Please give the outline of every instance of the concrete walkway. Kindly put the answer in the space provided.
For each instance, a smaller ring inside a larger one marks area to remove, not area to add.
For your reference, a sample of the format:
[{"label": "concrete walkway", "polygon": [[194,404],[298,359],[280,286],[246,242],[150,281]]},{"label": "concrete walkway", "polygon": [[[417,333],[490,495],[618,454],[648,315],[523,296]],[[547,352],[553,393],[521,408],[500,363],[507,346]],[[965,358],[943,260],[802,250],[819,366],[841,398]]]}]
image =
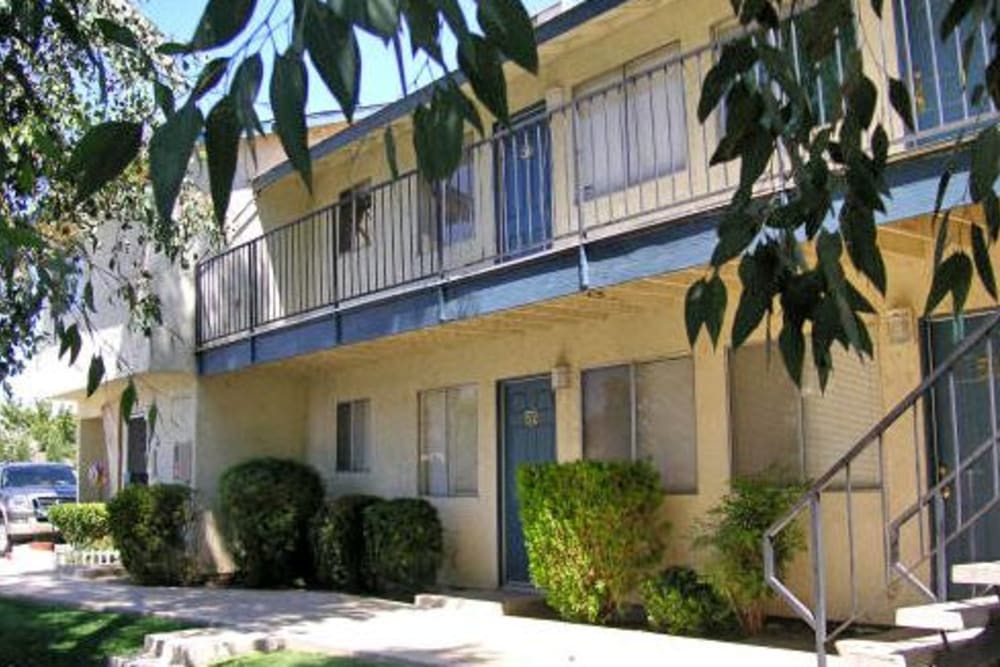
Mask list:
[{"label": "concrete walkway", "polygon": [[[253,632],[263,631],[281,639],[288,648],[338,654],[352,654],[429,665],[612,667],[617,664],[670,666],[811,667],[817,663],[811,653],[573,624],[462,611],[417,609],[411,605],[330,593],[291,591],[257,591],[234,589],[207,589],[142,588],[119,583],[87,581],[36,573],[0,577],[0,596],[74,605],[94,610],[143,613]],[[843,665],[837,658],[831,658],[829,665]]]}]

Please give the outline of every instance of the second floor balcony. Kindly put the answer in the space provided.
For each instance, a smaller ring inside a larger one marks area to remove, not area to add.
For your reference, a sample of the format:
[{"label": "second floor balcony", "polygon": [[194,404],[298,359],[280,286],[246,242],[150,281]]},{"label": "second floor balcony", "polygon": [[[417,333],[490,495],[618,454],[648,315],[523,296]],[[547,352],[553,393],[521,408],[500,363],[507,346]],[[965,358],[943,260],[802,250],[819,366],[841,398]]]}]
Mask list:
[{"label": "second floor balcony", "polygon": [[[461,279],[553,253],[584,247],[596,240],[681,220],[726,205],[739,181],[739,164],[711,165],[709,160],[724,132],[720,113],[699,124],[696,112],[702,81],[733,32],[719,29],[713,42],[685,52],[670,43],[597,77],[578,82],[562,100],[551,100],[515,114],[510,128],[497,127],[489,137],[468,142],[461,165],[447,181],[430,184],[414,171],[381,183],[347,183],[336,202],[199,263],[198,270],[197,344],[203,348],[306,319],[313,315]],[[880,87],[880,100],[887,103],[889,76],[903,80],[911,90],[916,131],[907,131],[886,104],[876,113],[891,137],[893,160],[926,149],[996,115],[988,98],[974,106],[970,91],[984,79],[989,29],[980,24],[960,26],[961,37],[943,42],[933,37],[945,7],[943,0],[898,0],[880,22],[859,6],[855,29],[838,37],[835,54],[821,64],[815,81],[803,81],[822,122],[831,115],[849,53],[861,51],[866,72]],[[805,57],[801,33],[805,24],[793,17],[771,38],[798,58]],[[789,166],[779,153],[756,186],[761,196],[786,187]],[[961,41],[971,33],[975,47],[968,73],[962,70]]]}]

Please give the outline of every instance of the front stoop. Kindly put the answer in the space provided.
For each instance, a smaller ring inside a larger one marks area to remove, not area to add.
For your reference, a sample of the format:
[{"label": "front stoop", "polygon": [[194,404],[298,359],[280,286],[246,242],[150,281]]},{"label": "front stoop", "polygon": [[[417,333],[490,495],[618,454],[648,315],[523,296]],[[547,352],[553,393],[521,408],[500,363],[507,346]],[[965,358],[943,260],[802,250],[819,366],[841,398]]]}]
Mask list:
[{"label": "front stoop", "polygon": [[414,600],[414,607],[418,609],[458,612],[464,614],[489,617],[508,616],[547,617],[551,615],[541,595],[535,592],[503,590],[497,591],[463,590],[446,590],[441,592],[418,594]]},{"label": "front stoop", "polygon": [[146,637],[143,654],[130,657],[114,657],[109,660],[109,667],[203,667],[254,652],[268,653],[282,650],[286,647],[284,639],[261,632],[248,633],[221,629],[194,629],[175,632],[151,634]]}]

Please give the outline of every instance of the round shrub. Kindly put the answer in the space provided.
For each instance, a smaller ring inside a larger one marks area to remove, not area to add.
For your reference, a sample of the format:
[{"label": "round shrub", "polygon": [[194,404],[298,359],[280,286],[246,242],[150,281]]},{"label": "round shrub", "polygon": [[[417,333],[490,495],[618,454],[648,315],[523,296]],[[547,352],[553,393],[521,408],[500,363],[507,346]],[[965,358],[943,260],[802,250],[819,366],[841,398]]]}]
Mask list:
[{"label": "round shrub", "polygon": [[605,623],[619,621],[630,596],[659,566],[662,554],[662,535],[666,527],[658,522],[658,512],[663,496],[659,474],[648,462],[577,461],[569,463],[548,463],[522,466],[518,471],[518,495],[531,579],[544,592],[547,602],[567,620]]},{"label": "round shrub", "polygon": [[189,583],[194,575],[194,561],[188,549],[188,539],[193,526],[195,513],[191,490],[184,485],[166,484],[149,486],[129,486],[118,493],[107,505],[110,532],[115,548],[119,551],[122,564],[135,582],[145,585],[175,585]]},{"label": "round shrub", "polygon": [[310,523],[324,501],[324,484],[314,468],[295,461],[272,458],[259,458],[240,463],[223,473],[220,483],[221,518],[224,536],[234,559],[240,579],[249,586],[260,587],[289,585],[299,578],[311,578],[312,562],[308,537]]},{"label": "round shrub", "polygon": [[434,585],[443,554],[443,539],[442,528],[436,509],[424,499],[401,498],[375,503],[365,508],[363,521],[367,558],[371,574],[371,583],[374,590],[385,593],[404,595],[418,593]]},{"label": "round shrub", "polygon": [[327,503],[314,518],[311,531],[311,536],[316,580],[320,585],[342,591],[359,592],[366,590],[371,577],[365,555],[365,546],[363,522],[363,513],[366,508],[380,501],[378,497],[366,495],[347,495]]},{"label": "round shrub", "polygon": [[53,506],[49,511],[49,520],[60,533],[67,543],[77,549],[99,549],[108,547],[110,540],[110,532],[107,506],[103,503],[69,503]]},{"label": "round shrub", "polygon": [[684,567],[671,567],[656,577],[646,580],[641,587],[643,603],[650,626],[656,630],[672,634],[698,636],[728,634],[733,631],[736,620],[729,606],[708,583],[704,582],[694,570]]}]

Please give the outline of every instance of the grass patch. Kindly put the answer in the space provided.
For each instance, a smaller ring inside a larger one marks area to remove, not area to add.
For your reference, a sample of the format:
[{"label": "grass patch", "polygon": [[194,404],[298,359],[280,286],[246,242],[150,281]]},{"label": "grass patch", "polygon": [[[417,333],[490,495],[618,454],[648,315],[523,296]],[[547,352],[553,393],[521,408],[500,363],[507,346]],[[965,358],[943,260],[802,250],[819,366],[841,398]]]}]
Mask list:
[{"label": "grass patch", "polygon": [[267,654],[256,654],[220,663],[215,667],[392,667],[393,663],[369,661],[351,658],[335,657],[293,652],[278,652]]},{"label": "grass patch", "polygon": [[142,648],[145,635],[152,633],[174,631],[188,627],[169,620],[124,614],[98,613],[67,608],[5,599],[0,599],[0,664],[4,667],[104,667],[109,657],[136,653]]}]

